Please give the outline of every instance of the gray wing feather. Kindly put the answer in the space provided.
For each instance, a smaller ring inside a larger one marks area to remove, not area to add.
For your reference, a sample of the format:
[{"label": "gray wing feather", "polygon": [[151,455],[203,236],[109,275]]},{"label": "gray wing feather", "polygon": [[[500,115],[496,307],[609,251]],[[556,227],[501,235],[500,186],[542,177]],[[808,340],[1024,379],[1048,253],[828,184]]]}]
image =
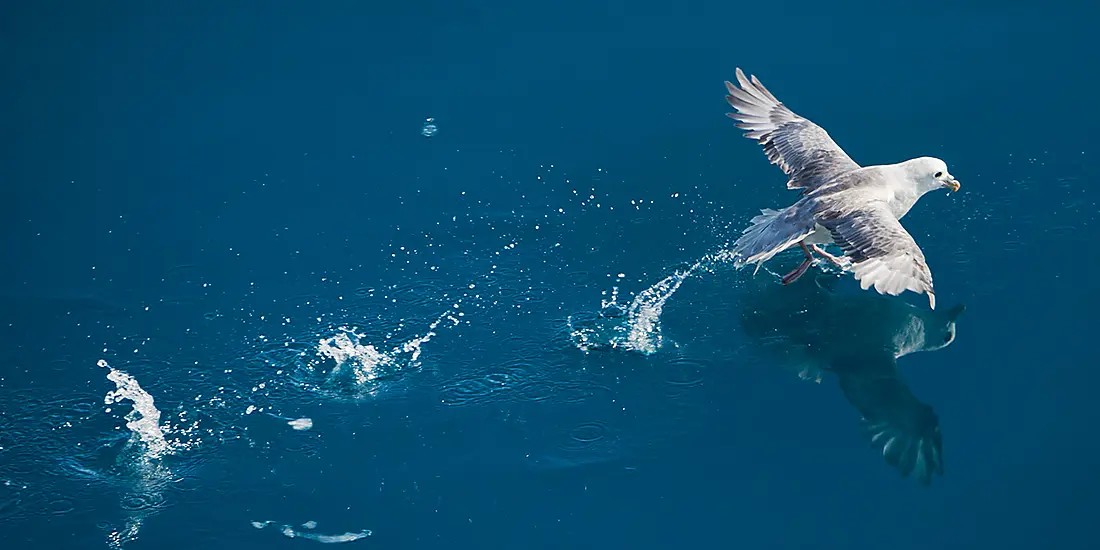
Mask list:
[{"label": "gray wing feather", "polygon": [[864,291],[872,286],[881,294],[897,295],[906,290],[928,294],[931,309],[935,309],[935,297],[931,273],[921,249],[883,202],[875,201],[852,207],[839,200],[835,200],[816,215],[817,221],[831,232],[833,239],[852,261],[851,271]]},{"label": "gray wing feather", "polygon": [[874,359],[861,357],[857,359],[834,364],[842,391],[849,402],[861,414],[863,428],[872,445],[882,453],[887,463],[898,469],[904,477],[912,474],[924,484],[929,484],[933,474],[943,475],[943,449],[942,436],[938,417],[931,407],[917,399],[900,376],[892,359],[885,357]]},{"label": "gray wing feather", "polygon": [[764,87],[756,77],[747,78],[741,69],[737,68],[735,73],[741,89],[726,80],[727,100],[739,113],[726,113],[729,117],[740,122],[735,126],[747,130],[746,137],[757,140],[763,147],[772,164],[777,164],[789,178],[787,188],[812,190],[830,181],[838,175],[860,167],[834,142],[824,129],[791,111]]},{"label": "gray wing feather", "polygon": [[739,267],[748,263],[757,263],[757,270],[765,262],[795,244],[814,231],[815,223],[811,211],[805,211],[795,207],[789,207],[780,211],[765,209],[751,220],[751,225],[744,230],[742,235],[734,244],[733,251],[735,258],[735,265]]}]

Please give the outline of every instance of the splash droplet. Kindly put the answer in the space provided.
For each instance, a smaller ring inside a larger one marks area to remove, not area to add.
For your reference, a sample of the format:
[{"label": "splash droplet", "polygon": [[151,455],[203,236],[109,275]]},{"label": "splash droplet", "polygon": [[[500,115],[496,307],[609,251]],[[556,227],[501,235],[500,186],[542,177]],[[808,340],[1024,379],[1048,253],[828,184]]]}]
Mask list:
[{"label": "splash droplet", "polygon": [[434,117],[427,117],[421,130],[421,134],[426,137],[432,137],[436,133],[438,128],[434,123]]}]

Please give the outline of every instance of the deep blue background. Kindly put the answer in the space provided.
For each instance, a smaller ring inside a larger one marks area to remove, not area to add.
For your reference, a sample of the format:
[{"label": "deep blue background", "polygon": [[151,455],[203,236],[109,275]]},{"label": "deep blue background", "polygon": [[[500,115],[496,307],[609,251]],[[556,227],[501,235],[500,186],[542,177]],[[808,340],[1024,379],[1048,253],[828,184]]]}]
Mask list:
[{"label": "deep blue background", "polygon": [[[892,8],[879,3],[431,2],[138,3],[8,2],[0,12],[0,179],[3,193],[0,334],[0,489],[0,532],[5,548],[96,547],[125,514],[133,480],[88,481],[56,467],[122,426],[101,404],[111,386],[95,363],[100,357],[137,378],[165,412],[191,411],[216,436],[173,458],[178,471],[130,548],[285,547],[314,544],[251,528],[249,521],[319,522],[318,532],[375,531],[355,545],[395,548],[664,548],[676,546],[767,548],[1095,548],[1099,453],[1094,352],[1097,190],[1097,10],[1086,3],[932,3]],[[735,321],[746,271],[691,278],[665,306],[664,330],[684,347],[675,355],[581,354],[563,328],[569,313],[598,309],[603,291],[637,292],[721,246],[760,208],[790,203],[783,176],[727,119],[722,84],[740,65],[793,109],[820,124],[861,164],[891,163],[922,154],[943,157],[964,186],[958,195],[928,195],[904,221],[928,256],[941,304],[966,303],[957,343],[942,351],[902,359],[906,379],[943,422],[947,475],[926,488],[899,477],[859,439],[855,416],[832,383],[806,384],[747,347]],[[424,345],[422,364],[373,397],[345,401],[301,391],[256,358],[291,343],[308,347],[346,323],[400,342],[419,334],[463,294],[465,318]],[[448,391],[503,369],[542,387],[483,396],[477,404],[446,406]],[[594,421],[607,436],[581,458],[550,453],[568,434]],[[300,433],[242,412],[249,399],[292,417],[311,416],[316,428]],[[219,391],[241,401],[223,410],[208,403]],[[419,135],[425,117],[436,117],[437,135]]]}]

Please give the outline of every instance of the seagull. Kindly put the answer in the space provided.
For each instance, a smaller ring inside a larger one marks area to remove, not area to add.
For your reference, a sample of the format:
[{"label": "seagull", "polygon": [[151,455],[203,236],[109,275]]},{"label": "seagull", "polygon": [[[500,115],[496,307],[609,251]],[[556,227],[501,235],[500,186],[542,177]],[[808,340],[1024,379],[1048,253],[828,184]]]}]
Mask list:
[{"label": "seagull", "polygon": [[[959,190],[960,186],[941,159],[924,156],[893,164],[860,167],[837,145],[823,128],[793,112],[768,91],[754,75],[748,79],[740,68],[735,69],[739,88],[726,80],[727,102],[739,112],[726,114],[745,132],[745,137],[759,141],[772,164],[778,165],[788,177],[787,189],[801,190],[798,201],[782,210],[762,209],[735,243],[732,251],[736,268],[755,263],[754,275],[765,261],[797,245],[805,257],[801,264],[782,278],[782,284],[790,284],[803,275],[815,261],[814,252],[845,271],[850,270],[864,291],[873,286],[878,293],[896,296],[907,290],[928,296],[930,308],[935,310],[935,296],[931,273],[921,249],[900,222],[923,194],[939,189]],[[837,244],[844,253],[840,258],[825,251],[823,245]]]}]

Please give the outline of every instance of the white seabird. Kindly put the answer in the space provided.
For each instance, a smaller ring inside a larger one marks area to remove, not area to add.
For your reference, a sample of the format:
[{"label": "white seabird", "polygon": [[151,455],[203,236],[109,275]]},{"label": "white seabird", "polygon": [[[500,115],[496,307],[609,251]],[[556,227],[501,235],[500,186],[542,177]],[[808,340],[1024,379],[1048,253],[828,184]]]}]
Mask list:
[{"label": "white seabird", "polygon": [[[740,89],[726,80],[727,102],[739,112],[726,114],[738,122],[737,127],[747,130],[746,137],[758,140],[772,163],[778,165],[789,178],[788,189],[802,189],[800,200],[781,210],[765,209],[753,219],[733,247],[736,268],[753,263],[758,267],[777,254],[795,246],[800,247],[805,257],[799,266],[782,278],[787,285],[800,277],[813,264],[813,251],[839,267],[850,269],[864,291],[872,286],[881,294],[897,295],[906,290],[928,294],[930,308],[935,309],[935,297],[931,274],[921,250],[899,221],[925,193],[942,188],[958,191],[961,184],[949,173],[945,161],[931,157],[919,157],[895,164],[860,167],[832,140],[824,129],[791,111],[766,89],[755,76],[749,78],[737,67],[736,74]],[[824,251],[820,245],[835,244],[842,249],[844,257],[839,258]]]}]

